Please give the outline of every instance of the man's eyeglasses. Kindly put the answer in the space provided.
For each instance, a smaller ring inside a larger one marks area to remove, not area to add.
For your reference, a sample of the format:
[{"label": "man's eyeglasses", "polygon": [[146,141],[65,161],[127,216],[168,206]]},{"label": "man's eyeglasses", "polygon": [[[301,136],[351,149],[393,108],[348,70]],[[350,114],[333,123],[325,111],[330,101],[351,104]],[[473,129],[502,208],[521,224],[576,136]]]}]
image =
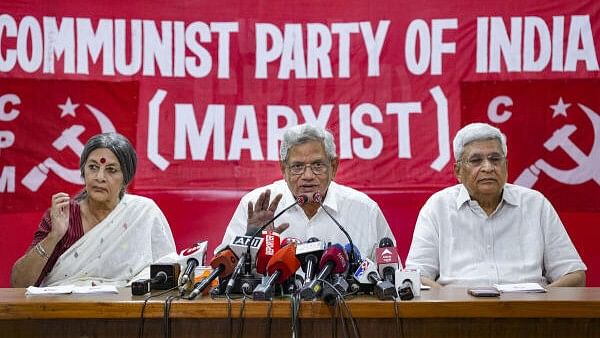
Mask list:
[{"label": "man's eyeglasses", "polygon": [[457,161],[464,163],[472,168],[478,168],[483,165],[484,161],[487,160],[494,167],[499,167],[505,163],[506,157],[498,154],[493,154],[486,157],[476,155],[469,158],[469,159]]},{"label": "man's eyeglasses", "polygon": [[310,167],[311,171],[316,175],[320,175],[326,173],[327,169],[328,169],[328,165],[322,162],[314,162],[309,164],[301,163],[295,163],[288,166],[288,168],[291,174],[296,175],[301,175],[305,173],[306,167]]}]

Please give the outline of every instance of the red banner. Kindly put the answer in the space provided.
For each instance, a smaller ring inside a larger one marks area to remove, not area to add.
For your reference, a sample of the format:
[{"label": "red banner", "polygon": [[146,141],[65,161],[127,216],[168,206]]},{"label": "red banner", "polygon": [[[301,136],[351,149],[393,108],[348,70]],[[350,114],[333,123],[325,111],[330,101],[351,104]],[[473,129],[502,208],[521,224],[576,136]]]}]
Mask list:
[{"label": "red banner", "polygon": [[110,83],[98,81],[43,80],[23,79],[0,79],[0,103],[4,107],[3,118],[11,134],[4,141],[8,146],[1,153],[5,178],[4,192],[0,194],[0,203],[2,212],[17,212],[43,210],[49,207],[51,195],[59,191],[74,194],[82,188],[83,184],[79,167],[79,159],[85,143],[91,136],[103,132],[117,131],[128,137],[135,144],[138,92],[138,84],[133,82]]},{"label": "red banner", "polygon": [[[62,190],[72,193],[78,190],[78,150],[89,137],[111,127],[131,138],[140,157],[132,191],[157,199],[171,223],[179,249],[199,238],[219,239],[241,193],[280,178],[278,148],[284,128],[304,121],[327,127],[334,133],[341,164],[335,181],[368,192],[381,206],[401,245],[400,251],[406,253],[420,204],[432,193],[456,182],[452,172],[451,140],[459,128],[470,121],[485,121],[500,127],[509,139],[509,179],[543,192],[557,208],[587,262],[600,262],[600,253],[592,251],[594,243],[582,244],[594,230],[581,224],[599,224],[600,205],[593,197],[600,193],[597,119],[600,106],[596,93],[599,77],[600,1],[546,3],[535,0],[495,2],[467,1],[460,2],[352,1],[173,2],[169,1],[65,1],[48,6],[43,0],[7,2],[0,5],[0,224],[8,235],[0,245],[8,248],[4,271],[29,244],[30,236],[52,193]],[[5,225],[23,222],[22,234]]]},{"label": "red banner", "polygon": [[594,198],[589,197],[600,195],[600,113],[600,97],[596,94],[600,86],[600,80],[594,80],[555,80],[488,82],[478,82],[464,83],[461,88],[462,116],[464,123],[483,121],[497,126],[505,133],[508,139],[509,181],[542,191],[554,204],[561,211],[600,211],[600,203]]}]

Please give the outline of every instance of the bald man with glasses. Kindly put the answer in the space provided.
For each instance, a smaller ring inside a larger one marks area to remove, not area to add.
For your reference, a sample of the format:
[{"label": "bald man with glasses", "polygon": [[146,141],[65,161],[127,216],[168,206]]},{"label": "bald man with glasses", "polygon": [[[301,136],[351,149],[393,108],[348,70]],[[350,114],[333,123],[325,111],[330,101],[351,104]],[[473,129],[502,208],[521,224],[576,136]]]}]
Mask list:
[{"label": "bald man with glasses", "polygon": [[507,183],[506,137],[496,128],[484,123],[474,123],[466,126],[458,132],[453,142],[455,161],[454,174],[460,183],[433,194],[421,209],[415,227],[412,242],[406,262],[407,268],[420,268],[423,284],[437,287],[449,285],[468,286],[486,286],[496,284],[534,282],[546,286],[585,286],[585,266],[577,252],[555,210],[550,203],[540,192]]}]

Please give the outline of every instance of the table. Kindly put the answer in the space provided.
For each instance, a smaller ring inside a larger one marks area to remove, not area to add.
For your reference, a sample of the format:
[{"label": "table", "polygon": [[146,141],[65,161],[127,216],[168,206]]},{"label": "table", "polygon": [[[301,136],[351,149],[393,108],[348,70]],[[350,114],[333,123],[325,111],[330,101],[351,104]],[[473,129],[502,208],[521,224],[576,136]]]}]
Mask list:
[{"label": "table", "polygon": [[[302,301],[299,310],[299,332],[302,337],[354,336],[349,313],[355,321],[358,333],[364,337],[545,337],[600,337],[600,288],[552,288],[546,293],[506,293],[497,298],[476,298],[468,295],[465,288],[448,288],[423,290],[421,296],[410,301],[381,301],[371,296],[356,296],[345,301],[346,306],[329,306],[321,301]],[[0,337],[137,337],[141,321],[140,316],[144,296],[132,296],[129,289],[125,288],[117,294],[26,296],[24,289],[0,289]],[[173,300],[170,309],[170,332],[172,337],[269,337],[291,337],[291,305],[289,298],[278,298],[270,302],[217,299],[203,297],[193,300]],[[144,312],[144,337],[163,337],[165,296],[149,299]]]}]

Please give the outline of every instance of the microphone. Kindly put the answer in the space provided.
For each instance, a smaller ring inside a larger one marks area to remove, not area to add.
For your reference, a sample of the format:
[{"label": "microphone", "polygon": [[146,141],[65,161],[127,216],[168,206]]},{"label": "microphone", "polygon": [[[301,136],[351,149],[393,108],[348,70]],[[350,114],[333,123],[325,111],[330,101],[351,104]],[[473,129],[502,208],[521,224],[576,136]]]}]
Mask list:
[{"label": "microphone", "polygon": [[367,284],[376,283],[380,278],[377,269],[376,264],[368,258],[364,258],[359,267],[352,276],[360,283],[363,284]]},{"label": "microphone", "polygon": [[249,256],[248,256],[244,254],[239,259],[228,281],[226,286],[225,293],[227,295],[230,293],[234,286],[242,267],[243,267],[245,262]]},{"label": "microphone", "polygon": [[143,295],[151,291],[151,280],[149,279],[139,279],[134,281],[133,281],[131,285],[131,289],[132,295]]},{"label": "microphone", "polygon": [[174,288],[178,286],[177,283],[179,277],[180,271],[180,265],[177,263],[171,263],[169,264],[151,264],[150,266],[151,288],[159,290],[166,290]]},{"label": "microphone", "polygon": [[347,272],[348,266],[348,259],[345,249],[339,244],[334,244],[325,250],[320,261],[320,271],[314,280],[313,280],[300,290],[301,299],[313,299],[318,295],[322,288],[320,281],[328,277],[332,273],[343,273]]},{"label": "microphone", "polygon": [[153,286],[158,289],[168,281],[169,277],[166,271],[160,269],[155,275],[155,276],[149,279],[140,279],[132,282],[131,287],[132,295],[142,295],[150,292]]},{"label": "microphone", "polygon": [[321,296],[324,302],[329,305],[334,305],[337,300],[339,296],[345,294],[349,286],[348,282],[344,276],[337,274],[332,277],[332,280],[330,284],[326,284],[323,286]]},{"label": "microphone", "polygon": [[[319,204],[322,210],[326,211],[325,212],[338,227],[344,234],[347,238],[350,245],[350,247],[355,247],[350,236],[343,226],[334,218],[324,206],[322,202],[322,197],[321,193],[317,191],[313,195],[313,201]],[[355,266],[359,265],[358,264],[358,260],[355,258],[353,250],[352,249],[349,253],[349,260],[351,264],[356,264]]]},{"label": "microphone", "polygon": [[154,285],[167,282],[168,277],[165,271],[159,271],[156,275],[156,276],[150,279],[150,284],[153,285]]},{"label": "microphone", "polygon": [[[296,201],[282,210],[271,219],[267,222],[260,226],[250,237],[250,238],[254,239],[258,233],[262,232],[267,226],[273,222],[287,211],[293,207],[297,205],[301,206],[308,201],[308,197],[305,195],[296,196]],[[250,258],[246,263],[246,269],[248,273],[251,271],[252,261]],[[250,256],[250,245],[248,245],[246,256]]]},{"label": "microphone", "polygon": [[350,268],[349,273],[354,273],[359,266],[361,261],[361,255],[360,251],[357,246],[354,245],[350,243],[347,243],[344,247],[349,257],[354,257],[355,261],[350,260]]},{"label": "microphone", "polygon": [[[330,284],[325,284],[322,290],[321,297],[326,304],[330,305],[334,305],[340,294],[345,294],[350,286],[356,293],[361,287],[349,276],[334,275],[331,279],[332,279]],[[344,249],[349,256],[353,256],[357,261],[361,257],[359,249],[354,244],[347,243],[344,247]],[[350,261],[348,273],[352,274],[357,270],[359,264]]]},{"label": "microphone", "polygon": [[352,244],[348,243],[344,245],[344,248],[348,255],[350,255],[352,250],[352,254],[360,261],[361,261],[361,255],[360,251],[357,246],[356,246]]},{"label": "microphone", "polygon": [[257,256],[259,250],[262,246],[264,240],[260,237],[254,237],[242,235],[239,235],[234,237],[234,238],[231,242],[228,247],[233,251],[237,258],[247,254],[248,247],[250,247],[250,256],[254,258]]},{"label": "microphone", "polygon": [[397,270],[395,273],[396,288],[399,296],[401,300],[408,300],[412,299],[416,296],[420,296],[421,282],[420,275],[420,271],[417,269],[406,269],[402,270]]},{"label": "microphone", "polygon": [[270,276],[261,284],[256,287],[253,292],[253,300],[267,300],[272,299],[272,289],[275,284],[281,284],[292,276],[298,269],[301,265],[295,254],[296,248],[296,244],[292,244],[286,246],[274,254],[267,264],[267,271]]},{"label": "microphone", "polygon": [[[236,236],[229,245],[229,247],[239,259],[235,267],[231,276],[227,282],[225,292],[230,293],[233,288],[234,287],[239,275],[242,271],[242,268],[247,267],[246,273],[249,275],[251,271],[251,267],[245,265],[246,262],[253,259],[257,256],[258,252],[262,246],[263,240],[261,237],[242,236]],[[248,248],[250,248],[250,252],[248,252]]]},{"label": "microphone", "polygon": [[364,258],[359,267],[354,274],[354,278],[361,284],[369,284],[373,285],[373,290],[376,296],[381,300],[391,299],[396,296],[396,289],[394,285],[390,281],[386,280],[382,280],[380,276],[377,271],[377,266],[374,262],[367,258]]},{"label": "microphone", "polygon": [[[282,288],[284,293],[292,295],[296,293],[302,286],[304,282],[304,279],[302,275],[294,274],[293,277],[287,280],[282,284]],[[304,242],[300,239],[295,237],[285,237],[281,242],[281,248],[285,247],[289,245],[294,245],[297,251],[297,246],[302,244]]]},{"label": "microphone", "polygon": [[298,245],[302,244],[302,240],[299,239],[294,237],[287,237],[283,239],[282,238],[280,247],[283,247],[288,245],[294,243],[297,245]]},{"label": "microphone", "polygon": [[411,279],[407,279],[403,281],[401,285],[398,289],[398,293],[401,300],[410,300],[414,298],[414,292],[412,282],[409,280]]},{"label": "microphone", "polygon": [[302,268],[305,273],[305,278],[303,286],[305,286],[310,283],[315,275],[317,266],[325,249],[325,243],[321,241],[314,237],[312,237],[305,243],[301,244],[296,247],[296,257],[301,261]]},{"label": "microphone", "polygon": [[393,242],[389,237],[385,237],[380,240],[379,246],[380,247],[376,248],[375,255],[379,274],[383,277],[383,279],[387,280],[393,284],[395,279],[395,273],[399,268],[400,264],[397,250],[394,246]]},{"label": "microphone", "polygon": [[256,259],[256,272],[260,274],[265,275],[267,270],[267,264],[276,252],[280,249],[281,245],[281,239],[279,234],[273,231],[263,231],[262,234],[263,244],[259,250]]},{"label": "microphone", "polygon": [[179,280],[179,285],[182,286],[189,282],[189,281],[193,279],[193,274],[196,267],[204,263],[204,257],[207,247],[207,241],[197,242],[194,246],[185,249],[180,252],[178,260],[182,266],[186,265],[185,269]]},{"label": "microphone", "polygon": [[357,292],[361,289],[360,286],[352,276],[359,267],[361,263],[361,256],[360,251],[357,246],[347,243],[344,247],[346,251],[349,256],[354,256],[355,262],[350,261],[350,264],[348,276],[346,276],[350,288],[353,292]]},{"label": "microphone", "polygon": [[189,296],[188,299],[193,299],[211,284],[212,281],[217,277],[223,278],[231,274],[238,259],[237,258],[231,249],[226,249],[216,254],[213,258],[210,263],[211,266],[214,270],[205,278],[199,282],[194,285],[194,287]]}]

